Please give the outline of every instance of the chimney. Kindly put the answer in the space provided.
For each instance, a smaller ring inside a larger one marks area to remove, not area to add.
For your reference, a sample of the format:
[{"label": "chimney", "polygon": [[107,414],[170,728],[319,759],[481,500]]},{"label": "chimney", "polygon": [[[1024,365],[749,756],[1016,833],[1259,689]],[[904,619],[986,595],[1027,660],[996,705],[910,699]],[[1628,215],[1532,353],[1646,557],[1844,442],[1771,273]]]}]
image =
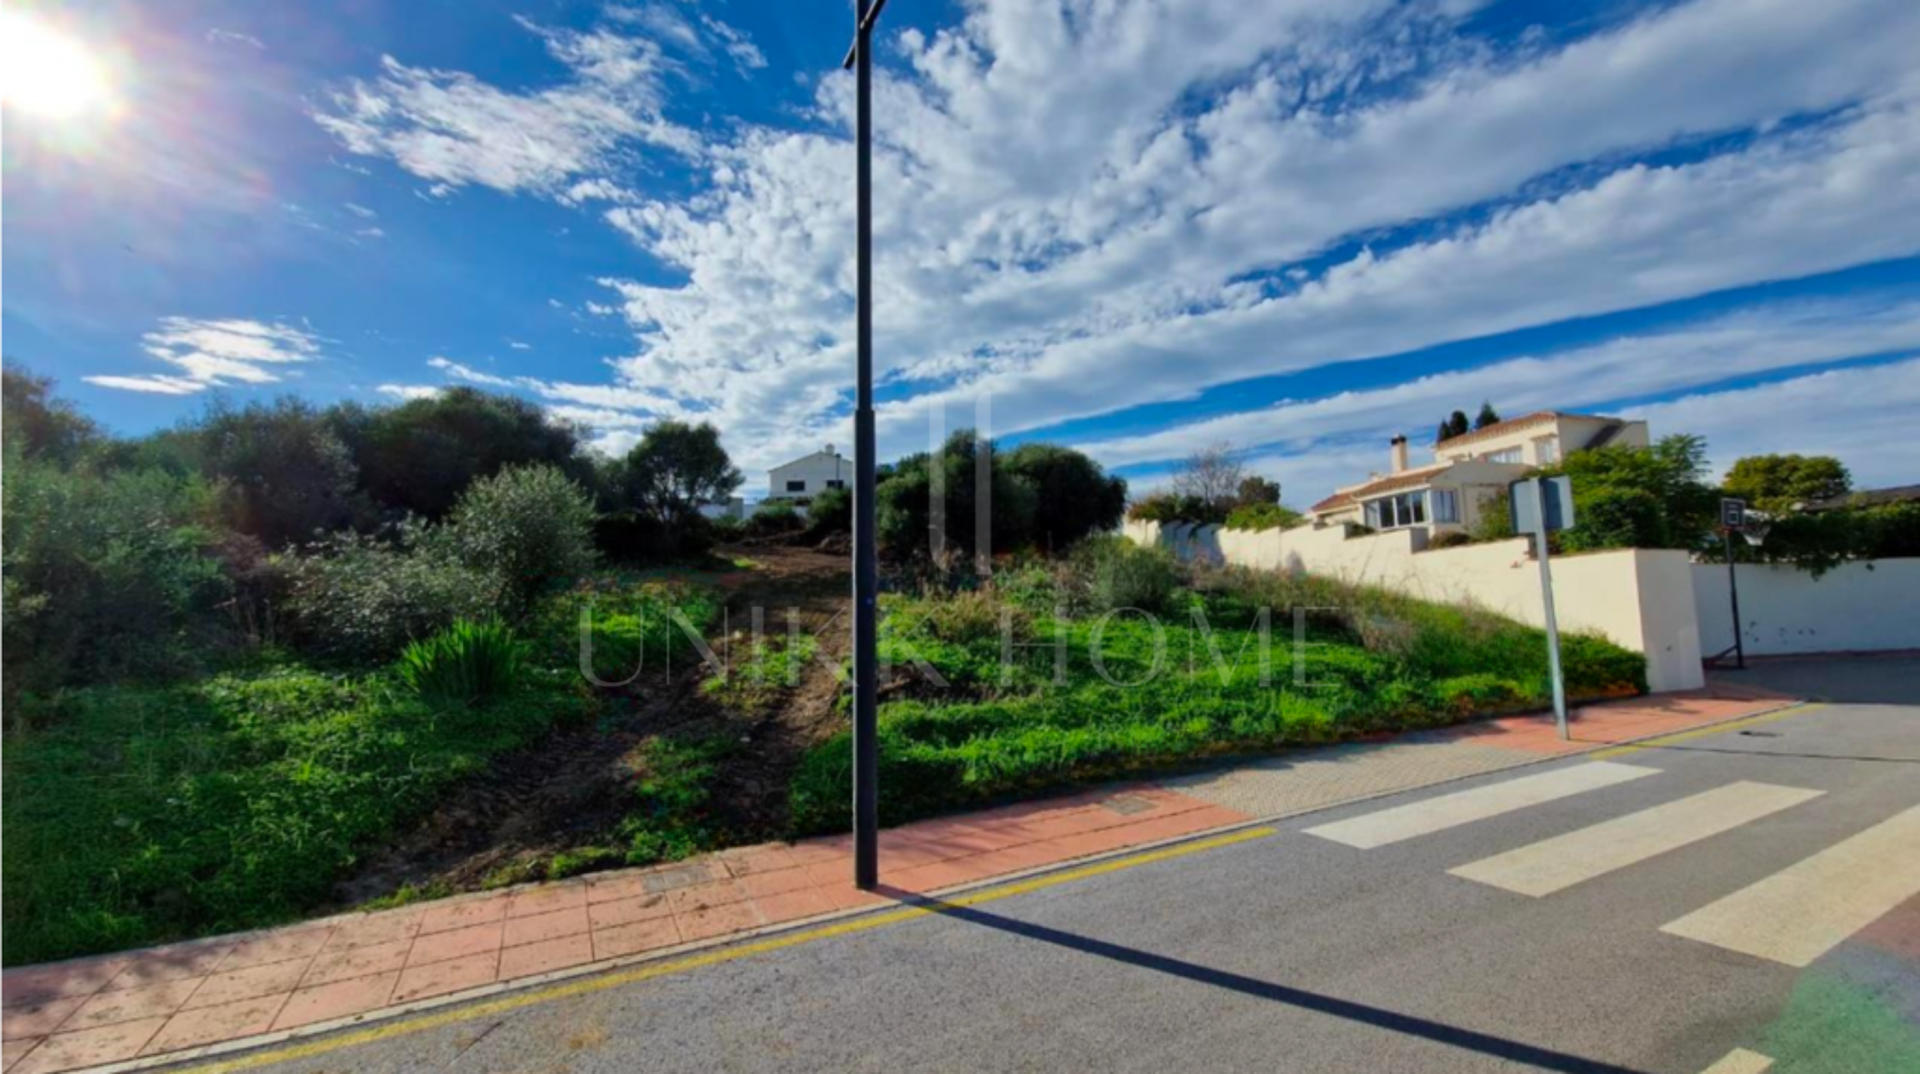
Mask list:
[{"label": "chimney", "polygon": [[835,455],[834,446],[831,442],[824,445],[824,453],[831,455]]},{"label": "chimney", "polygon": [[1405,471],[1409,468],[1408,449],[1408,441],[1406,435],[1397,435],[1390,441],[1391,449],[1391,472],[1397,474]]}]

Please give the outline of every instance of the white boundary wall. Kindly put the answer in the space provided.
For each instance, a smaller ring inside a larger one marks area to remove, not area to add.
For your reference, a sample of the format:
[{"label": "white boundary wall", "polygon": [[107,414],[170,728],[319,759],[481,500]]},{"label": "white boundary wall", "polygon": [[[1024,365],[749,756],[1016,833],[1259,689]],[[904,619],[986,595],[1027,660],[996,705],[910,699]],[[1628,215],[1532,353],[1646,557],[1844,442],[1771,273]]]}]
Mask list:
[{"label": "white boundary wall", "polygon": [[[1846,563],[1816,579],[1809,573],[1789,566],[1741,564],[1738,568],[1743,640],[1747,655],[1789,655],[1824,652],[1920,649],[1920,559],[1888,559]],[[1708,656],[1730,648],[1733,640],[1726,565],[1703,563],[1692,566],[1692,585],[1700,619],[1701,645]]]},{"label": "white boundary wall", "polygon": [[[1424,550],[1425,531],[1399,530],[1349,538],[1339,525],[1320,529],[1304,526],[1256,533],[1224,530],[1219,527],[1127,521],[1123,532],[1136,543],[1166,546],[1181,558],[1332,575],[1350,582],[1376,585],[1435,602],[1470,603],[1536,626],[1545,624],[1538,565],[1530,557],[1526,538],[1440,550]],[[1562,629],[1597,632],[1621,646],[1646,654],[1649,687],[1657,693],[1703,687],[1700,628],[1695,612],[1695,580],[1687,553],[1675,550],[1625,549],[1553,558],[1552,564],[1557,614]]]}]

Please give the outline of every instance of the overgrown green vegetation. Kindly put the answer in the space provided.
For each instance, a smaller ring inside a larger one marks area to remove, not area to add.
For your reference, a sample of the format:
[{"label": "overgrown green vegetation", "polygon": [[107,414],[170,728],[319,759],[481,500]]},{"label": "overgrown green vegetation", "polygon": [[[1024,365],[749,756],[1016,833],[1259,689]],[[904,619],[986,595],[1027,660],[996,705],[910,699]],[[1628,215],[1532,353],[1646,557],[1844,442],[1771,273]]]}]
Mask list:
[{"label": "overgrown green vegetation", "polygon": [[458,782],[561,724],[585,721],[616,695],[594,691],[580,672],[580,610],[597,610],[592,640],[626,679],[640,663],[687,659],[718,610],[713,595],[694,585],[649,581],[628,572],[594,573],[596,502],[604,493],[600,464],[580,451],[577,435],[528,403],[466,391],[386,409],[314,408],[291,400],[238,408],[217,405],[184,425],[138,440],[113,440],[51,395],[49,384],[8,369],[5,380],[6,963],[36,961],[285,920],[323,902],[344,873]]},{"label": "overgrown green vegetation", "polygon": [[591,700],[554,680],[495,704],[430,705],[388,672],[344,675],[284,665],[172,685],[88,687],[67,693],[41,717],[42,729],[8,742],[5,788],[5,962],[40,961],[276,922],[295,916],[326,899],[333,883],[396,825],[424,810],[450,784],[562,721],[583,719]]},{"label": "overgrown green vegetation", "polygon": [[[904,669],[924,660],[947,687],[884,706],[879,716],[883,821],[889,824],[978,802],[1094,779],[1165,768],[1223,754],[1250,753],[1451,723],[1477,713],[1535,706],[1549,698],[1544,643],[1539,631],[1472,609],[1432,604],[1321,579],[1233,569],[1184,578],[1154,550],[1130,549],[1122,542],[1089,546],[1060,570],[1037,568],[998,575],[993,592],[934,593],[891,602],[882,638],[882,660]],[[838,830],[847,824],[850,771],[844,736],[813,749],[803,761],[790,789],[793,825],[804,832]],[[1575,697],[1645,691],[1644,659],[1596,637],[1573,634],[1562,639],[1567,688]],[[1309,609],[1304,645],[1293,648],[1292,608]]]}]

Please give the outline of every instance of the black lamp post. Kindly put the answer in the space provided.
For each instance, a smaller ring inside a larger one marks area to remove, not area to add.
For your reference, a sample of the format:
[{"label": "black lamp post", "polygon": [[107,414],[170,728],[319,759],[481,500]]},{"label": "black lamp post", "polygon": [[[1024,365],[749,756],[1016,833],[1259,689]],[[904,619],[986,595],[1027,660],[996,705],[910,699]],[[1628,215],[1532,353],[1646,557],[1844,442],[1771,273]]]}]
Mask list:
[{"label": "black lamp post", "polygon": [[866,0],[857,18],[855,39],[842,65],[856,72],[857,232],[857,385],[855,419],[853,522],[853,754],[854,883],[860,890],[872,890],[878,883],[877,839],[878,821],[877,752],[877,617],[878,578],[875,524],[876,458],[873,395],[872,321],[871,32],[887,0]]}]

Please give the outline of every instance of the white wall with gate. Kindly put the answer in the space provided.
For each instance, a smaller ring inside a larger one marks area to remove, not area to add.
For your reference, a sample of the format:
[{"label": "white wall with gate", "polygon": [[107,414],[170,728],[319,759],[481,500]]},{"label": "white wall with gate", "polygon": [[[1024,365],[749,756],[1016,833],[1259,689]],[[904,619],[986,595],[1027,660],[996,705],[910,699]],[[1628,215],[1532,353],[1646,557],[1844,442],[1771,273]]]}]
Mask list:
[{"label": "white wall with gate", "polygon": [[[1745,652],[1751,656],[1920,649],[1920,558],[1848,562],[1816,579],[1811,573],[1787,566],[1740,564],[1738,582]],[[1726,565],[1702,563],[1692,565],[1692,589],[1700,621],[1701,649],[1710,656],[1730,648],[1734,640]]]}]

